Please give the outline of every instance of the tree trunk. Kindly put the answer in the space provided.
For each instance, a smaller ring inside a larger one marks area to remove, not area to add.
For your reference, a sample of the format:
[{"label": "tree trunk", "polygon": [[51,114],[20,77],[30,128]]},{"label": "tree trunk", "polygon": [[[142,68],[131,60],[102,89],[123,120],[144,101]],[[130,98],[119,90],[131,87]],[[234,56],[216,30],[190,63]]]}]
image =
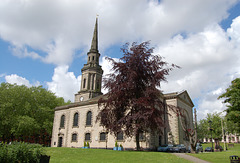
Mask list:
[{"label": "tree trunk", "polygon": [[136,137],[136,148],[138,152],[140,149],[139,136],[139,130],[137,130]]},{"label": "tree trunk", "polygon": [[[196,153],[196,143],[194,139],[193,140],[193,136],[190,136],[190,141],[191,149],[191,153]],[[194,142],[193,143],[193,141],[194,141]]]},{"label": "tree trunk", "polygon": [[4,134],[2,137],[2,141],[5,143],[6,142],[6,138]]}]

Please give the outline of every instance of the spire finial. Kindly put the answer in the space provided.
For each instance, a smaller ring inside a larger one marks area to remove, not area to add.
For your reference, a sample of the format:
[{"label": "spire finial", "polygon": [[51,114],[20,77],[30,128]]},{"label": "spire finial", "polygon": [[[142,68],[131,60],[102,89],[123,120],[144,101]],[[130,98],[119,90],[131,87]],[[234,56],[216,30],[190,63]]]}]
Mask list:
[{"label": "spire finial", "polygon": [[97,52],[98,54],[98,14],[96,17],[96,21],[93,35],[91,47],[90,52]]}]

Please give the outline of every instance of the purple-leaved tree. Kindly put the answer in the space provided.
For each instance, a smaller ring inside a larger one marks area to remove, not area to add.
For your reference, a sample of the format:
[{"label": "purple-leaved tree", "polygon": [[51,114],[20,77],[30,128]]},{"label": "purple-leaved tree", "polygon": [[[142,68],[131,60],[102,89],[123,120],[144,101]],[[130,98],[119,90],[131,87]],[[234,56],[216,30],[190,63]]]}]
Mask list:
[{"label": "purple-leaved tree", "polygon": [[121,58],[119,62],[110,58],[106,58],[113,64],[113,73],[107,75],[107,78],[104,78],[104,83],[103,87],[109,91],[104,98],[99,99],[99,106],[100,110],[97,119],[102,125],[112,133],[117,134],[118,132],[122,132],[130,137],[136,136],[136,149],[140,151],[139,134],[142,132],[156,131],[161,133],[161,128],[166,126],[164,119],[166,105],[162,97],[162,91],[158,89],[161,85],[161,82],[166,81],[166,77],[173,68],[178,66],[173,64],[171,65],[163,61],[162,57],[158,55],[153,55],[153,48],[149,48],[150,42],[144,42],[138,45],[135,41],[131,46],[128,42],[123,46],[122,51],[124,56]]}]

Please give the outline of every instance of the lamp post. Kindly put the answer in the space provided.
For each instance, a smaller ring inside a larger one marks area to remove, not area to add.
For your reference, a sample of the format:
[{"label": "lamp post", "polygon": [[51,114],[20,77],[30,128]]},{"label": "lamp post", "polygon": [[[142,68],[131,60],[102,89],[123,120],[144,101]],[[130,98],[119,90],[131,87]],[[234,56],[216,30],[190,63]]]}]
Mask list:
[{"label": "lamp post", "polygon": [[212,121],[210,119],[208,122],[210,126],[210,129],[209,129],[211,133],[211,138],[212,148],[212,152],[214,152],[213,146],[212,133],[212,129],[213,131],[212,126]]},{"label": "lamp post", "polygon": [[224,144],[224,151],[226,151],[225,140],[225,131],[223,127],[223,122],[221,118],[221,120],[222,132]]}]

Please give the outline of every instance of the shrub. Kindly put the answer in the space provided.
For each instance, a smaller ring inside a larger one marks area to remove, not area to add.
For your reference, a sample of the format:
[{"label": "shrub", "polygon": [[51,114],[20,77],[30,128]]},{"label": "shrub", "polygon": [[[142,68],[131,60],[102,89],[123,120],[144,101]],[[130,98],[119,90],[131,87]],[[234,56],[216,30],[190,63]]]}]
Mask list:
[{"label": "shrub", "polygon": [[89,142],[87,142],[87,147],[90,147]]},{"label": "shrub", "polygon": [[87,146],[85,140],[84,143],[84,147],[86,147]]},{"label": "shrub", "polygon": [[118,144],[116,140],[115,145],[115,147],[118,147]]},{"label": "shrub", "polygon": [[37,144],[32,144],[21,142],[14,142],[11,144],[1,143],[0,148],[0,162],[9,163],[16,162],[27,163],[31,162],[32,163],[36,163],[40,162],[40,158],[42,154],[43,156],[45,153],[41,145]]},{"label": "shrub", "polygon": [[120,144],[120,147],[123,148],[122,144]]}]

